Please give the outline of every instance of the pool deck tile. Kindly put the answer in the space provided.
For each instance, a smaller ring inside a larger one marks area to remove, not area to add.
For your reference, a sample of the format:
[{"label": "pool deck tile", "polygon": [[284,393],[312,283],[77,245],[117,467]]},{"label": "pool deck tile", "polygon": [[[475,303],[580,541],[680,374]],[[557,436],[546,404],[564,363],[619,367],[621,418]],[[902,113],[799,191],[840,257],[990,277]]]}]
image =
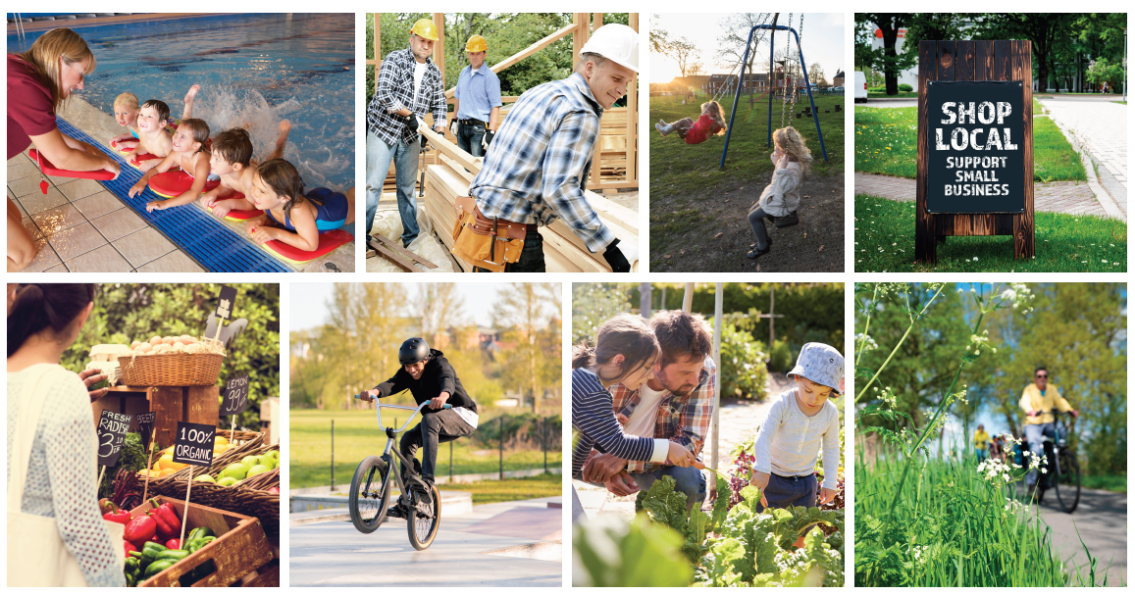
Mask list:
[{"label": "pool deck tile", "polygon": [[91,220],[92,225],[109,241],[113,242],[125,236],[145,228],[148,226],[144,220],[130,209],[123,208]]},{"label": "pool deck tile", "polygon": [[35,165],[26,161],[24,162],[18,162],[13,165],[8,165],[7,170],[7,179],[9,182],[15,180],[36,175],[39,172]]},{"label": "pool deck tile", "polygon": [[24,211],[29,215],[34,215],[69,203],[67,199],[57,188],[49,188],[47,194],[41,194],[37,188],[34,194],[25,195],[19,198],[19,202],[24,207]]},{"label": "pool deck tile", "polygon": [[43,233],[48,236],[51,236],[58,232],[87,222],[87,220],[71,203],[35,214],[31,218]]},{"label": "pool deck tile", "polygon": [[[37,233],[33,234],[37,251],[36,258],[21,272],[41,272],[54,267],[61,265],[62,261],[58,255],[43,236]],[[35,227],[29,220],[25,219],[25,227]]]},{"label": "pool deck tile", "polygon": [[137,272],[207,272],[183,252],[178,249],[149,263],[137,268]]},{"label": "pool deck tile", "polygon": [[136,268],[158,259],[172,252],[177,251],[177,247],[156,230],[151,227],[147,227],[114,241],[112,245]]},{"label": "pool deck tile", "polygon": [[108,243],[106,239],[88,222],[68,229],[62,230],[48,237],[48,241],[65,263],[69,261]]},{"label": "pool deck tile", "polygon": [[8,187],[18,199],[33,194],[41,194],[39,185],[40,181],[39,175],[32,177],[25,177],[18,179],[12,179],[8,180]]},{"label": "pool deck tile", "polygon": [[71,202],[87,219],[92,221],[109,213],[125,208],[125,204],[114,195],[108,191],[103,190],[87,197]]},{"label": "pool deck tile", "polygon": [[59,184],[57,187],[69,200],[73,202],[105,190],[102,185],[96,181],[88,179],[76,179]]},{"label": "pool deck tile", "polygon": [[67,262],[67,265],[71,272],[132,272],[134,268],[112,245],[107,244],[100,247]]}]

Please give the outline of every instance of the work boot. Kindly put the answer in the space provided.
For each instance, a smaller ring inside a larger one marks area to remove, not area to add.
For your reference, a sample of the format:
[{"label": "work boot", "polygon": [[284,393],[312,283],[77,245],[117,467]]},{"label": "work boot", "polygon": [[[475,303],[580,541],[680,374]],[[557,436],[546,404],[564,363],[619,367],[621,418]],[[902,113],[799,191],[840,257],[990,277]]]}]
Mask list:
[{"label": "work boot", "polygon": [[775,227],[779,228],[791,226],[798,224],[799,220],[796,212],[790,212],[788,215],[776,218],[774,222]]}]

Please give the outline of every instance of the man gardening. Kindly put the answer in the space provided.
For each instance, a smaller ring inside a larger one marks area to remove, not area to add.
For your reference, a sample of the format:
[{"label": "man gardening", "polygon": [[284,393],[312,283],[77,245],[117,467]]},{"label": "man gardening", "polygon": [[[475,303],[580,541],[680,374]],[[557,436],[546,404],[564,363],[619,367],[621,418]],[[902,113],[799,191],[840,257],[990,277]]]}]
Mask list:
[{"label": "man gardening", "polygon": [[416,200],[413,195],[420,149],[418,129],[418,118],[432,112],[434,117],[434,130],[444,134],[447,109],[441,72],[429,58],[439,34],[436,25],[428,19],[420,19],[412,28],[408,48],[390,53],[382,63],[375,93],[368,107],[366,232],[369,237],[387,174],[392,161],[395,167],[399,213],[403,227],[402,242],[406,248],[418,235]]},{"label": "man gardening", "polygon": [[[420,464],[414,457],[419,447],[424,449],[419,471],[422,479],[430,485],[434,484],[438,445],[469,435],[478,427],[477,405],[466,392],[452,367],[441,352],[433,349],[422,338],[409,338],[399,348],[399,361],[402,366],[393,377],[361,395],[363,401],[387,397],[408,389],[418,405],[429,401],[429,406],[422,409],[422,419],[418,425],[404,434],[399,443],[399,451],[405,458],[413,460],[416,467]],[[398,504],[388,512],[393,517],[405,518],[405,511],[400,497]],[[448,403],[452,409],[441,408]]]},{"label": "man gardening", "polygon": [[[1026,414],[1024,430],[1029,449],[1039,459],[1044,460],[1043,437],[1046,436],[1055,439],[1055,415],[1050,411],[1070,412],[1075,418],[1079,414],[1061,395],[1055,385],[1049,385],[1047,381],[1049,376],[1047,368],[1041,366],[1035,370],[1033,383],[1026,387],[1018,404]],[[1029,496],[1036,490],[1038,474],[1035,470],[1028,473],[1026,480]]]},{"label": "man gardening", "polygon": [[[632,245],[621,245],[587,201],[584,192],[595,145],[600,136],[600,117],[625,93],[638,71],[638,33],[626,25],[610,24],[599,27],[583,47],[573,74],[569,78],[540,85],[521,95],[496,134],[482,168],[469,187],[478,211],[501,235],[524,243],[518,254],[496,246],[506,242],[494,238],[491,249],[472,250],[468,253],[492,254],[487,258],[507,272],[545,272],[542,239],[537,230],[561,217],[592,253],[601,253],[614,272],[628,272],[637,255]],[[466,225],[461,234],[471,233],[473,225]]]},{"label": "man gardening", "polygon": [[476,157],[483,157],[498,127],[501,103],[500,83],[499,77],[484,63],[488,47],[486,40],[481,35],[473,35],[469,39],[465,48],[470,64],[460,72],[455,92],[455,112],[458,123],[456,136],[458,147]]},{"label": "man gardening", "polygon": [[[659,312],[652,317],[651,324],[662,352],[654,366],[653,375],[639,390],[631,391],[621,384],[611,386],[614,411],[622,422],[627,435],[666,439],[681,443],[697,456],[702,449],[713,413],[715,368],[712,357],[712,343],[709,328],[703,318],[679,310]],[[595,484],[601,484],[616,496],[625,496],[641,490],[649,490],[656,480],[668,475],[676,481],[675,491],[687,494],[687,510],[704,501],[706,494],[706,480],[703,472],[692,466],[685,468],[619,459],[612,455],[592,451],[578,479]]]}]

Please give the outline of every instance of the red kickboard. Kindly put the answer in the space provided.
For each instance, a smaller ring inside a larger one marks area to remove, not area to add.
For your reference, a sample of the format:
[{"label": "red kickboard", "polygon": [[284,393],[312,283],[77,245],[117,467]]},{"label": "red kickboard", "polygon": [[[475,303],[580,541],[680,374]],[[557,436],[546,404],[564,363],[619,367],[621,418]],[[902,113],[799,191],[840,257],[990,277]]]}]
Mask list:
[{"label": "red kickboard", "polygon": [[[231,221],[246,221],[261,215],[264,211],[254,209],[250,210],[231,210],[226,214],[225,219]],[[226,200],[239,199],[243,199],[244,195],[239,192],[235,192],[228,196],[218,198],[216,202],[221,202]]]},{"label": "red kickboard", "polygon": [[325,255],[354,239],[352,234],[342,229],[337,229],[319,235],[319,245],[315,251],[305,251],[277,240],[272,240],[264,243],[263,247],[274,254],[287,261],[301,263],[309,262]]},{"label": "red kickboard", "polygon": [[159,160],[163,158],[149,153],[142,153],[140,154],[136,154],[131,158],[128,161],[129,164],[135,167],[139,167],[142,161]]},{"label": "red kickboard", "polygon": [[119,143],[115,141],[111,141],[110,146],[121,153],[129,153],[134,151],[137,145],[128,147],[122,147],[118,146]]},{"label": "red kickboard", "polygon": [[58,169],[45,157],[41,155],[34,148],[29,151],[30,158],[38,164],[45,175],[74,178],[90,179],[95,180],[111,180],[115,177],[114,173],[106,170],[86,171],[73,171]]},{"label": "red kickboard", "polygon": [[[167,198],[171,198],[179,195],[191,189],[194,181],[193,177],[181,170],[172,170],[153,176],[149,181],[149,186],[152,191],[159,195]],[[219,181],[207,181],[203,192],[209,191],[221,185]]]}]

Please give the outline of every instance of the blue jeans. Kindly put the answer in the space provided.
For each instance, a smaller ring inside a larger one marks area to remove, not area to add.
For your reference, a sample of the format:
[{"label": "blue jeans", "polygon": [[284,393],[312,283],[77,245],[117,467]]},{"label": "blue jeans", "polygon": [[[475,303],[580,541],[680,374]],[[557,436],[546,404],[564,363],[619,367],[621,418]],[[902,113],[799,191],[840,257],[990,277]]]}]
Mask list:
[{"label": "blue jeans", "polygon": [[648,491],[655,482],[665,476],[671,476],[675,482],[675,492],[680,492],[685,494],[687,498],[687,513],[691,510],[696,503],[699,507],[706,497],[707,486],[705,476],[699,469],[692,467],[683,468],[672,466],[664,466],[652,472],[633,474],[631,476],[643,491]]},{"label": "blue jeans", "polygon": [[[1045,423],[1043,424],[1029,424],[1025,425],[1025,437],[1028,443],[1029,450],[1043,462],[1047,462],[1044,457],[1043,438],[1045,435],[1055,440],[1055,423]],[[1026,477],[1026,485],[1032,486],[1037,484],[1038,471],[1030,471]],[[1025,466],[1028,467],[1029,461],[1025,459]]]},{"label": "blue jeans", "polygon": [[[798,506],[807,508],[818,507],[817,502],[818,485],[815,474],[797,477],[783,477],[772,474],[765,490],[762,494],[768,503],[768,508],[786,508]],[[764,511],[764,506],[758,503],[758,511]]]},{"label": "blue jeans", "polygon": [[374,218],[392,160],[395,165],[398,207],[403,227],[402,241],[404,246],[408,246],[420,233],[416,218],[416,200],[414,193],[419,154],[419,146],[412,144],[398,143],[392,146],[384,142],[372,133],[367,134],[366,227],[367,236],[371,234]]},{"label": "blue jeans", "polygon": [[482,145],[482,140],[486,131],[484,123],[471,124],[467,125],[459,121],[456,136],[458,147],[476,157],[480,157],[484,156],[484,151]]}]

